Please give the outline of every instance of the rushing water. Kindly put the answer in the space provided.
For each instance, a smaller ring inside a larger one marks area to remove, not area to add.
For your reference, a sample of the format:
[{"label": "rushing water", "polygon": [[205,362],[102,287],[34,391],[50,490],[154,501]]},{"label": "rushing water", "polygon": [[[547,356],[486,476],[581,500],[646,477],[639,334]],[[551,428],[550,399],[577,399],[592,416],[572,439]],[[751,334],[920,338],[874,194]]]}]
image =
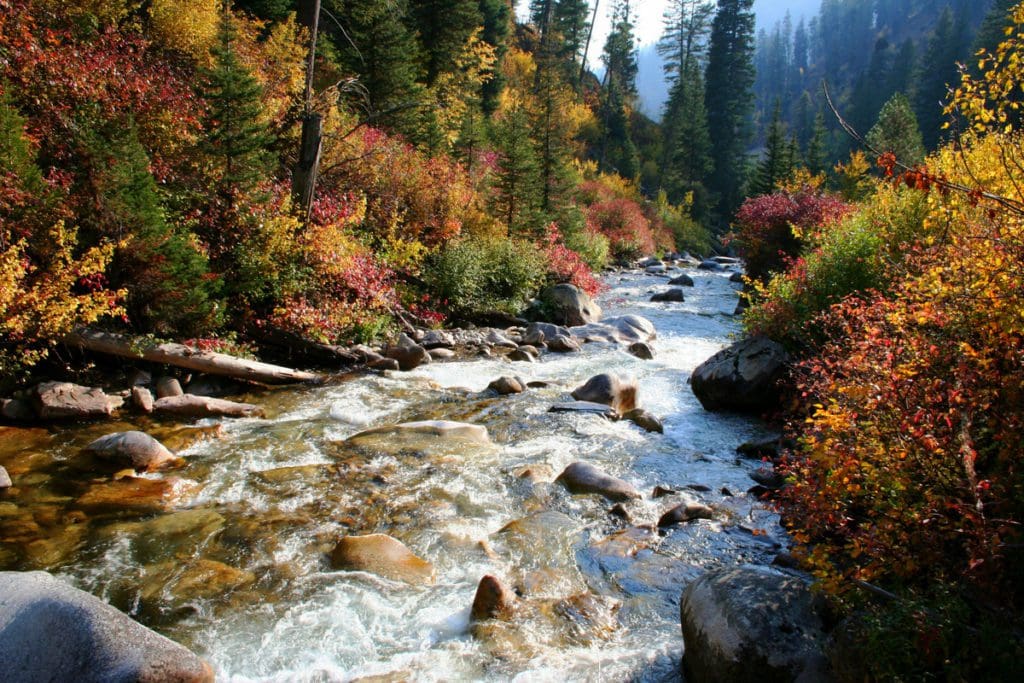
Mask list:
[{"label": "rushing water", "polygon": [[[697,287],[686,289],[686,303],[649,304],[649,290],[665,288],[665,279],[634,273],[614,276],[601,303],[607,316],[631,313],[649,318],[658,330],[655,361],[642,361],[611,345],[586,345],[581,354],[547,354],[535,365],[491,357],[427,365],[409,373],[360,376],[322,387],[286,389],[249,397],[265,406],[268,418],[200,423],[200,430],[139,420],[58,431],[8,430],[0,444],[0,462],[11,470],[20,494],[0,499],[0,569],[46,569],[103,598],[207,658],[224,681],[446,680],[603,681],[678,679],[682,649],[677,604],[683,586],[710,566],[769,562],[785,540],[774,514],[745,493],[757,463],[737,459],[736,445],[769,435],[749,418],[705,413],[686,384],[691,369],[727,343],[736,330],[734,289],[725,273],[690,271]],[[185,467],[153,478],[177,476],[202,486],[183,506],[161,514],[81,511],[76,503],[84,488],[110,479],[81,465],[76,451],[98,434],[138,427],[183,448]],[[394,536],[437,567],[434,585],[412,586],[365,573],[332,571],[327,556],[339,536],[379,532]],[[547,413],[548,408],[589,377],[608,370],[637,376],[642,406],[664,419],[665,434],[645,433],[629,422],[611,422],[593,415]],[[342,440],[365,428],[417,419],[450,419],[486,425],[495,444],[428,449],[351,447]],[[596,496],[572,496],[550,481],[573,460],[585,460],[636,485],[645,499],[628,505],[630,523],[609,514],[610,504]],[[471,635],[469,611],[478,581],[484,574],[496,574],[523,595],[522,606],[511,623],[495,623]],[[691,499],[713,506],[716,516],[658,533],[649,528],[668,508]],[[500,399],[484,391],[491,379],[511,374],[552,384]],[[655,500],[650,493],[656,484],[682,492]]]}]

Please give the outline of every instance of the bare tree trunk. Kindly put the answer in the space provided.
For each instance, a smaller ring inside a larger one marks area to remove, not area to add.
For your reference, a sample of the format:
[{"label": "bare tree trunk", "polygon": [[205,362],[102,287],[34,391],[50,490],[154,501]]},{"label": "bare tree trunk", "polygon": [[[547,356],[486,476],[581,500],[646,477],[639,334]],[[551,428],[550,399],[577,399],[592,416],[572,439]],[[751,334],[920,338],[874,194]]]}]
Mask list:
[{"label": "bare tree trunk", "polygon": [[583,54],[581,66],[578,79],[578,85],[582,83],[583,77],[586,72],[586,68],[587,59],[596,21],[597,14],[600,3],[600,0],[595,0],[594,9]]},{"label": "bare tree trunk", "polygon": [[266,384],[282,384],[317,382],[325,379],[321,375],[239,358],[220,353],[199,351],[181,344],[167,343],[146,346],[137,339],[124,335],[82,328],[64,338],[65,344],[94,352],[132,359],[170,365],[206,373]]},{"label": "bare tree trunk", "polygon": [[320,7],[320,0],[300,0],[297,17],[300,24],[307,27],[310,33],[310,40],[305,89],[305,109],[302,121],[302,133],[298,161],[293,172],[293,196],[297,206],[301,209],[304,220],[308,222],[313,202],[322,148],[322,138],[323,116],[313,111],[313,86]]}]

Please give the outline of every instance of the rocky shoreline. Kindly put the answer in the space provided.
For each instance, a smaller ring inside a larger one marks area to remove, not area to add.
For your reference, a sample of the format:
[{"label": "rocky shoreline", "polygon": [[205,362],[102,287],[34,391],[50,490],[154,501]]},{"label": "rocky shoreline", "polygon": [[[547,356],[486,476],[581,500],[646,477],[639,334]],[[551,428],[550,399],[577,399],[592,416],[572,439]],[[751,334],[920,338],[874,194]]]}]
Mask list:
[{"label": "rocky shoreline", "polygon": [[[508,327],[452,330],[410,330],[393,344],[380,347],[353,347],[347,351],[364,367],[378,372],[402,373],[432,362],[502,355],[514,363],[535,363],[542,354],[575,353],[586,343],[613,343],[642,359],[654,359],[655,326],[642,317],[630,315],[600,320],[601,309],[575,288],[560,285],[552,320]],[[3,416],[12,423],[38,423],[50,420],[116,420],[121,410],[175,420],[259,416],[260,406],[219,398],[247,388],[234,381],[202,374],[154,374],[155,367],[135,367],[129,387],[110,391],[58,382],[41,383],[24,395],[3,400]],[[756,680],[773,666],[787,676],[812,675],[802,680],[827,680],[825,669],[807,664],[808,641],[821,645],[820,633],[810,633],[796,644],[802,656],[777,655],[785,643],[773,642],[771,621],[765,632],[741,637],[714,624],[734,622],[731,586],[746,594],[747,616],[777,609],[772,592],[778,586],[792,594],[800,589],[789,574],[758,569],[754,587],[730,579],[708,599],[690,584],[681,606],[681,622],[687,645],[687,671],[692,680]],[[113,481],[92,487],[78,502],[85,509],[135,505],[135,510],[173,510],[187,501],[197,483],[159,474],[180,466],[180,458],[163,443],[142,431],[108,432],[83,450],[91,457],[122,469]],[[772,400],[771,386],[787,359],[766,340],[744,340],[716,355],[692,374],[693,389],[708,410],[759,411]],[[524,599],[495,576],[482,578],[472,608],[472,632],[476,638],[496,642],[493,635],[528,611],[583,620],[590,624],[612,623],[618,606],[594,594],[577,594],[551,604]],[[431,584],[435,579],[435,568],[400,541],[385,534],[343,536],[328,555],[331,566],[338,570],[363,571],[400,581]],[[596,413],[610,419],[628,419],[647,431],[662,432],[661,419],[639,407],[639,387],[634,378],[604,372],[588,379],[570,393],[573,400],[552,404],[551,411]],[[553,481],[573,495],[600,496],[614,505],[608,513],[629,520],[629,503],[647,497],[628,483],[580,460],[567,466]],[[490,440],[486,430],[473,424],[450,421],[427,421],[366,430],[349,437],[349,444],[376,443],[383,439],[414,446],[424,440],[468,440],[486,447]],[[3,615],[33,615],[38,608],[32,597],[20,602],[0,599],[0,670],[29,672],[17,659],[23,645],[17,620]],[[631,527],[621,533],[639,539],[677,525],[715,517],[714,507],[685,501],[664,512],[655,527]],[[161,675],[138,680],[213,680],[209,668],[184,655],[177,668],[165,668],[162,641],[149,653],[130,655],[140,661],[154,662]],[[528,391],[532,383],[514,375],[498,376],[486,390],[499,397]],[[652,278],[672,277],[670,286],[690,286],[673,263],[647,261],[640,264]],[[18,495],[17,476],[13,480],[0,467],[1,496],[10,500]],[[0,580],[46,583],[46,575],[9,573],[0,574]],[[726,649],[748,637],[755,641],[772,640],[769,655],[745,646]],[[745,661],[735,667],[702,665],[707,658]],[[66,585],[62,590],[71,602],[88,599]],[[724,264],[711,260],[698,265],[705,270],[722,269]],[[763,492],[782,483],[772,480],[769,463]],[[671,302],[683,300],[675,293],[655,300]],[[104,654],[94,667],[116,659]],[[138,636],[145,651],[148,636]]]}]

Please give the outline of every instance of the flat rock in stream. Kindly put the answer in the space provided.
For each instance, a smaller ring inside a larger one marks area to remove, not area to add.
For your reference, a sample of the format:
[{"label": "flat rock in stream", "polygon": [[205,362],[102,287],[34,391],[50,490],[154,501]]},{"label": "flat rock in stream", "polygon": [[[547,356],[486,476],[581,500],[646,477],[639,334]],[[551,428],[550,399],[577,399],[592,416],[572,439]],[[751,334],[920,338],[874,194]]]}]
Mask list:
[{"label": "flat rock in stream", "polygon": [[600,415],[600,416],[611,419],[618,419],[618,414],[610,406],[598,403],[583,401],[571,401],[554,404],[549,408],[549,412],[558,413],[580,413]]},{"label": "flat rock in stream", "polygon": [[435,571],[431,563],[417,556],[406,546],[398,540],[383,534],[371,534],[363,536],[347,536],[341,539],[331,553],[331,564],[334,569],[369,572],[383,577],[416,585],[434,583]]},{"label": "flat rock in stream", "polygon": [[140,431],[127,431],[109,434],[95,440],[85,447],[84,451],[123,467],[129,467],[139,471],[152,471],[175,464],[180,460],[161,443],[150,435]]},{"label": "flat rock in stream", "polygon": [[574,494],[599,494],[612,501],[620,502],[642,498],[641,494],[629,483],[621,479],[609,475],[589,463],[579,462],[573,462],[557,477],[556,482],[561,484],[569,491]]},{"label": "flat rock in stream", "polygon": [[99,388],[91,388],[67,382],[54,382],[42,382],[31,389],[31,397],[36,414],[41,419],[91,419],[110,416],[118,402]]},{"label": "flat rock in stream", "polygon": [[663,292],[661,292],[653,295],[650,300],[652,302],[685,302],[685,296],[683,290],[678,288],[674,288]]},{"label": "flat rock in stream", "polygon": [[209,666],[189,650],[145,627],[106,603],[57,579],[45,572],[0,572],[0,677],[13,682],[74,681],[78,683],[213,683],[214,675]]},{"label": "flat rock in stream", "polygon": [[654,433],[664,433],[664,426],[661,420],[655,415],[644,409],[637,408],[627,412],[622,415],[622,419],[630,421],[646,431]]},{"label": "flat rock in stream", "polygon": [[674,507],[661,516],[657,524],[658,528],[664,528],[693,521],[699,519],[713,519],[713,510],[709,506],[698,503],[684,503]]},{"label": "flat rock in stream", "polygon": [[183,504],[202,487],[196,482],[174,477],[163,479],[152,479],[137,477],[125,477],[114,481],[94,484],[75,502],[75,506],[94,512],[116,512],[125,511],[141,514],[158,513],[165,512]]},{"label": "flat rock in stream", "polygon": [[586,342],[600,342],[618,344],[630,344],[636,342],[649,342],[656,338],[656,330],[653,324],[645,318],[635,315],[626,315],[606,319],[602,322],[573,327],[571,331],[574,336]]},{"label": "flat rock in stream", "polygon": [[390,441],[398,449],[409,442],[420,443],[426,442],[443,443],[449,442],[487,444],[491,443],[486,427],[468,423],[440,420],[432,420],[403,423],[378,427],[360,432],[348,438],[346,442],[354,445],[371,444],[379,444]]},{"label": "flat rock in stream", "polygon": [[262,415],[262,408],[253,404],[235,402],[223,399],[187,394],[176,396],[170,396],[158,399],[154,404],[154,412],[183,417],[249,417]]}]

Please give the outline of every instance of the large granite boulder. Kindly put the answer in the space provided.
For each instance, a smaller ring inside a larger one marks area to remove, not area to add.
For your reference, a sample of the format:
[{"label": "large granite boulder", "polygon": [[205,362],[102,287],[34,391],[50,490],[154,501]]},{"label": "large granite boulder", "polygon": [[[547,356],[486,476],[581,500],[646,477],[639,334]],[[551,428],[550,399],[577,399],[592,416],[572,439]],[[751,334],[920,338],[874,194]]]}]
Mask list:
[{"label": "large granite boulder", "polygon": [[635,377],[606,373],[602,373],[591,378],[583,385],[575,389],[571,394],[574,400],[608,405],[620,415],[627,413],[638,407],[639,402],[638,397],[639,387]]},{"label": "large granite boulder", "polygon": [[416,555],[400,541],[384,534],[370,534],[361,536],[347,536],[342,538],[335,547],[330,556],[331,565],[334,569],[369,572],[387,578],[412,584],[432,584],[435,578],[435,570],[432,564]]},{"label": "large granite boulder", "polygon": [[187,649],[143,626],[104,602],[57,579],[45,572],[0,572],[0,679],[21,683],[73,681],[77,683],[205,683],[214,681],[214,674],[208,665]]},{"label": "large granite boulder", "polygon": [[637,342],[649,342],[656,337],[656,330],[650,321],[640,316],[632,315],[607,318],[604,322],[574,327],[572,331],[573,335],[587,342],[597,342],[625,344],[631,344]]},{"label": "large granite boulder", "polygon": [[689,584],[682,594],[680,607],[682,631],[685,645],[684,668],[686,679],[692,683],[789,683],[795,681],[806,683],[832,680],[823,651],[826,639],[821,619],[814,608],[811,591],[803,580],[765,567],[743,566],[710,571]]},{"label": "large granite boulder", "polygon": [[781,345],[764,337],[757,336],[746,338],[720,351],[695,369],[690,379],[693,391],[705,409],[710,411],[727,410],[742,412],[762,412],[772,407],[777,399],[777,382],[784,374],[789,360],[788,355]]},{"label": "large granite boulder", "polygon": [[614,502],[622,502],[641,498],[641,494],[630,483],[607,474],[591,464],[577,461],[571,464],[557,477],[556,482],[562,485],[573,494],[598,494]]},{"label": "large granite boulder", "polygon": [[138,471],[153,471],[177,463],[178,459],[160,442],[148,434],[138,431],[127,431],[109,434],[99,438],[89,444],[84,450],[100,458],[114,463],[119,466],[133,468]]},{"label": "large granite boulder", "polygon": [[551,321],[561,325],[576,326],[596,322],[600,320],[602,312],[600,307],[583,291],[571,284],[559,284],[545,290],[541,297],[545,305],[546,310]]}]

